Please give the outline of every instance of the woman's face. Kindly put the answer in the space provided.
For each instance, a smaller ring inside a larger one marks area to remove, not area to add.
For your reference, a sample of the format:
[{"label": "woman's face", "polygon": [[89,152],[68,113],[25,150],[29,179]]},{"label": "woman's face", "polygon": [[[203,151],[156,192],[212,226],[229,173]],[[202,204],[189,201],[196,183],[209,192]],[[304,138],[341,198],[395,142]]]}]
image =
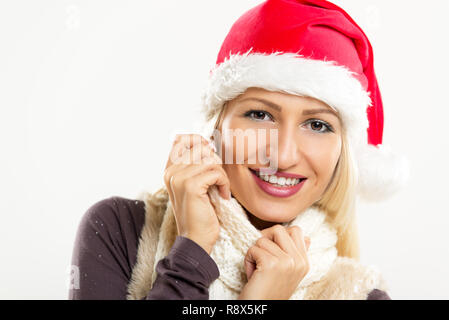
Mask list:
[{"label": "woman's face", "polygon": [[[341,125],[338,115],[325,103],[315,99],[278,92],[274,92],[259,88],[249,88],[246,92],[227,103],[217,128],[221,135],[221,146],[223,166],[230,180],[232,194],[246,210],[250,220],[257,228],[262,229],[277,223],[289,222],[320,198],[330,182],[341,152]],[[260,177],[256,174],[257,170],[270,168],[267,158],[275,169],[276,180],[271,174]],[[236,138],[238,131],[247,133],[241,138]],[[299,177],[307,178],[300,183]],[[298,178],[288,178],[289,174]],[[257,155],[253,154],[256,149]]]}]

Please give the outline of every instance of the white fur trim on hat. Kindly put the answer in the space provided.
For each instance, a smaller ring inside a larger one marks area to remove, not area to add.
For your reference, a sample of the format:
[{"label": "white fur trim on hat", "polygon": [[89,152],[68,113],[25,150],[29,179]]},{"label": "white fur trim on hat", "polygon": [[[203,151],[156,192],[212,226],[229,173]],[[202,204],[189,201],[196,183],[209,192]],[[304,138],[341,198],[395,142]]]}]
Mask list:
[{"label": "white fur trim on hat", "polygon": [[[250,87],[256,87],[268,90],[315,98],[325,103],[338,112],[346,132],[348,143],[354,147],[355,152],[363,152],[355,155],[360,173],[359,177],[360,189],[362,197],[373,192],[379,195],[381,190],[391,192],[397,189],[394,179],[386,179],[387,172],[397,172],[393,165],[401,164],[381,146],[380,151],[368,147],[368,139],[367,130],[369,125],[367,113],[367,108],[372,105],[369,92],[365,90],[349,69],[332,61],[309,59],[299,54],[278,52],[270,54],[251,53],[251,49],[243,54],[233,54],[212,69],[207,85],[202,96],[202,110],[207,118],[205,127],[208,133],[212,130],[218,114],[225,102],[233,99],[242,94]],[[384,167],[384,174],[380,176],[369,174],[369,167],[375,158],[374,166]],[[360,146],[364,146],[374,152],[364,152]],[[389,183],[388,187],[382,187],[382,183]],[[404,181],[401,177],[398,186]],[[397,177],[390,174],[391,178]],[[369,186],[373,186],[372,192]],[[375,199],[383,198],[379,196]]]}]

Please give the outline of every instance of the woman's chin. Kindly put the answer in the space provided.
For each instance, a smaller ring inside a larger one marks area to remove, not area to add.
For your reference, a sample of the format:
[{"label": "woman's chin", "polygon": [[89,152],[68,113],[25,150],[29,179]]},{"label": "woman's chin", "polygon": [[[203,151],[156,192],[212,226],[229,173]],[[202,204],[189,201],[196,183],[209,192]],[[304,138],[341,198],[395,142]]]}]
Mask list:
[{"label": "woman's chin", "polygon": [[282,223],[290,221],[295,218],[298,212],[292,212],[292,204],[285,201],[273,201],[272,199],[268,199],[264,196],[258,196],[256,192],[245,192],[245,194],[250,194],[254,195],[249,198],[245,199],[241,199],[239,202],[244,208],[246,212],[251,214],[254,217],[265,222],[270,223]]},{"label": "woman's chin", "polygon": [[282,207],[276,206],[276,209],[269,205],[265,206],[259,205],[252,209],[254,210],[249,210],[252,216],[264,222],[271,223],[284,223],[290,221],[295,218],[296,214],[292,213],[293,214],[288,214],[288,209],[282,211]]}]

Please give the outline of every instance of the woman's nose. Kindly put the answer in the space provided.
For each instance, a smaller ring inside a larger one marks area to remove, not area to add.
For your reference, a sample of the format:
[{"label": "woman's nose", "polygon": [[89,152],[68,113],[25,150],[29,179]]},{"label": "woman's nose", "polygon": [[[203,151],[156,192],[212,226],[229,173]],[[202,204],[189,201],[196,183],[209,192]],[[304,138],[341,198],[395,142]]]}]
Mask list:
[{"label": "woman's nose", "polygon": [[296,134],[296,130],[292,129],[287,129],[283,130],[279,129],[278,131],[277,152],[277,162],[279,170],[286,170],[297,165],[300,160],[300,152],[297,140]]}]

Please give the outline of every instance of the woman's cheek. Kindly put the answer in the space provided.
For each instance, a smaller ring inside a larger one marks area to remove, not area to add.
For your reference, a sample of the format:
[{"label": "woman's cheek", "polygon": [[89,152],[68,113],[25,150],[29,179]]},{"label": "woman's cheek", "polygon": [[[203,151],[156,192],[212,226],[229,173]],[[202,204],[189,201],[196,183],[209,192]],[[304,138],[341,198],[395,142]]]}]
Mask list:
[{"label": "woman's cheek", "polygon": [[326,178],[332,175],[333,172],[340,155],[341,149],[341,141],[338,136],[326,137],[321,137],[304,137],[301,140],[301,144],[299,147],[304,156],[311,165],[314,172],[318,175],[317,179]]}]

